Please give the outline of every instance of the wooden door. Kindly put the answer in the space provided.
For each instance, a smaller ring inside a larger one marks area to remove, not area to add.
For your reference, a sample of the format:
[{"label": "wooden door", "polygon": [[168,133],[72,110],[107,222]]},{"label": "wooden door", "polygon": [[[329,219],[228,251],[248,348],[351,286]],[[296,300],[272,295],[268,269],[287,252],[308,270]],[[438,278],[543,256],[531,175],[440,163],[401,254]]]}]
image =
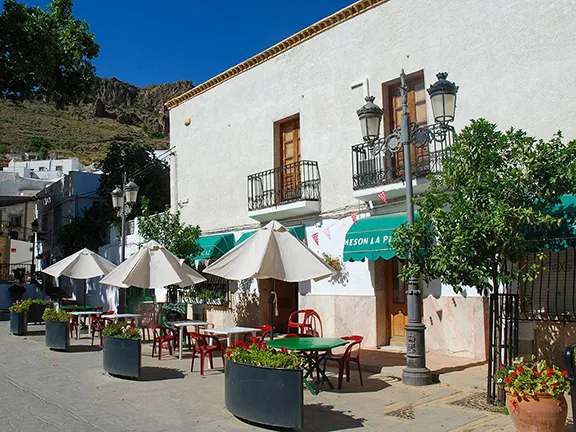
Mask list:
[{"label": "wooden door", "polygon": [[301,172],[299,163],[301,159],[300,146],[299,118],[295,118],[280,124],[280,163],[281,169],[280,178],[281,192],[280,196],[282,201],[287,201],[301,198]]},{"label": "wooden door", "polygon": [[405,326],[408,322],[407,307],[406,298],[407,284],[400,281],[398,277],[400,270],[400,261],[396,258],[386,261],[386,277],[387,285],[386,287],[388,296],[387,297],[388,302],[390,338],[389,345],[396,345],[405,346],[406,342],[406,337]]},{"label": "wooden door", "polygon": [[278,315],[275,316],[275,331],[281,333],[287,333],[287,323],[290,314],[298,309],[298,283],[285,282],[276,280],[275,283],[275,287],[277,302]]},{"label": "wooden door", "polygon": [[[410,121],[414,123],[419,127],[427,125],[426,110],[426,93],[423,78],[419,78],[407,81],[409,89],[407,97],[408,101],[408,109],[410,116]],[[386,133],[390,133],[401,124],[402,102],[399,91],[400,85],[398,84],[390,86],[388,94],[390,98],[390,120],[386,123],[390,125],[390,130]],[[429,150],[427,145],[420,147],[411,146],[411,152],[412,172],[424,170],[428,166],[429,160]],[[402,149],[392,157],[394,173],[395,177],[400,177],[404,175],[404,162],[403,151]]]}]

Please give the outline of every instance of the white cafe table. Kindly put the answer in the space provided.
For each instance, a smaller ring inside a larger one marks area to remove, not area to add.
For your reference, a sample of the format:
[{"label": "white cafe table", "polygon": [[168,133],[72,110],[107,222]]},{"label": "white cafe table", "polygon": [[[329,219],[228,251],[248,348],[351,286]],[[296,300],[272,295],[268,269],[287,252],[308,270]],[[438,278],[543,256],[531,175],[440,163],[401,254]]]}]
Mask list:
[{"label": "white cafe table", "polygon": [[[103,311],[73,311],[68,313],[74,316],[77,316],[79,320],[82,317],[88,318],[88,333],[91,334],[91,331],[93,316],[97,316],[102,315]],[[77,341],[80,337],[80,323],[79,321],[79,325],[77,333]]]},{"label": "white cafe table", "polygon": [[234,326],[236,327],[204,329],[204,333],[208,333],[226,335],[227,339],[227,345],[232,347],[232,336],[234,335],[250,333],[255,337],[256,333],[262,330],[257,328],[244,327]]},{"label": "white cafe table", "polygon": [[104,319],[115,319],[113,320],[120,319],[128,319],[130,318],[139,320],[138,319],[142,316],[139,314],[125,313],[121,314],[115,313],[113,314],[103,314],[102,317]]},{"label": "white cafe table", "polygon": [[210,323],[203,321],[175,321],[168,323],[173,327],[177,328],[179,333],[178,344],[179,360],[183,359],[182,358],[182,350],[183,328],[190,326],[194,326],[197,333],[198,333],[198,327],[201,326],[207,325]]}]

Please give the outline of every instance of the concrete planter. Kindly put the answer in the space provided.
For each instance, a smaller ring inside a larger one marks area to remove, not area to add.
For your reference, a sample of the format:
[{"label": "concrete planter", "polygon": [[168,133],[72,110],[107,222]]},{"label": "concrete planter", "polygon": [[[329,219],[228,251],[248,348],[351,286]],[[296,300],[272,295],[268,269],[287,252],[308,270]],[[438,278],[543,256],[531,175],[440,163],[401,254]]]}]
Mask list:
[{"label": "concrete planter", "polygon": [[126,339],[104,336],[103,357],[103,369],[111,375],[130,378],[139,378],[141,374],[141,341],[133,339]]},{"label": "concrete planter", "polygon": [[10,332],[15,335],[25,335],[27,332],[27,311],[23,312],[10,312]]},{"label": "concrete planter", "polygon": [[276,369],[240,364],[227,360],[225,370],[225,405],[227,410],[239,418],[259,424],[276,427],[291,428],[303,428],[303,374],[302,369]]},{"label": "concrete planter", "polygon": [[61,350],[65,351],[69,350],[70,344],[70,337],[69,322],[46,322],[45,327],[45,339],[46,347],[56,350]]}]

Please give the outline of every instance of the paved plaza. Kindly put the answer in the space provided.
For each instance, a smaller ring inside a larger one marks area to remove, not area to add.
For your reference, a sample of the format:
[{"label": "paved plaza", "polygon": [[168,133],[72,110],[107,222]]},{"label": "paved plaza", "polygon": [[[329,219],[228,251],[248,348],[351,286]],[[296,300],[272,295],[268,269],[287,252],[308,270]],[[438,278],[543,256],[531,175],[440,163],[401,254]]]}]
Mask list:
[{"label": "paved plaza", "polygon": [[[199,360],[190,374],[190,353],[180,361],[167,355],[162,361],[150,357],[150,344],[143,344],[143,375],[140,381],[118,379],[107,375],[102,368],[102,354],[99,348],[90,348],[90,339],[72,340],[72,352],[54,352],[44,347],[44,326],[29,326],[30,334],[24,337],[9,335],[8,322],[0,322],[0,432],[68,432],[137,431],[141,432],[182,431],[249,431],[262,429],[245,423],[230,415],[224,406],[224,378],[219,357],[215,362],[216,370],[208,372],[204,378],[199,375]],[[366,374],[364,388],[357,382],[357,372],[352,370],[353,381],[345,384],[342,391],[327,389],[315,397],[305,390],[305,430],[321,432],[338,431],[513,431],[508,416],[497,412],[486,411],[481,392],[470,388],[438,384],[423,388],[408,387],[392,378]]]}]

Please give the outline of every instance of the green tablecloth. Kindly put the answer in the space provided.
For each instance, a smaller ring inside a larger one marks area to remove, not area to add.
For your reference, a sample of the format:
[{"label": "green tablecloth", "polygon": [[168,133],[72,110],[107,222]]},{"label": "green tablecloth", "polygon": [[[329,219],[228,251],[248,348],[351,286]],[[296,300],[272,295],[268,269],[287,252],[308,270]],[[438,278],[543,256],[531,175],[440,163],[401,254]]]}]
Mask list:
[{"label": "green tablecloth", "polygon": [[71,305],[70,305],[63,305],[65,306],[60,306],[60,309],[64,310],[79,311],[88,311],[96,309],[96,307],[94,306]]},{"label": "green tablecloth", "polygon": [[345,345],[350,342],[337,338],[326,338],[306,337],[304,338],[284,338],[271,340],[267,344],[268,346],[279,349],[284,347],[288,350],[301,351],[326,351],[341,346]]}]

